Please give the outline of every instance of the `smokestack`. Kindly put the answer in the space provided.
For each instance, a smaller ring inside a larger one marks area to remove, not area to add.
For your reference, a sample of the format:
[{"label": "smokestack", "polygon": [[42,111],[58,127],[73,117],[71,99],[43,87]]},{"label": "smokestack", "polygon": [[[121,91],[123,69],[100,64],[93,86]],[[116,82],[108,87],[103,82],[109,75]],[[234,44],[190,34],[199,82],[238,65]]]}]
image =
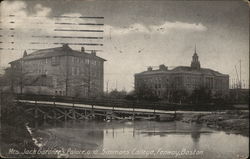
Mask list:
[{"label": "smokestack", "polygon": [[92,50],[91,53],[91,55],[96,56],[96,54],[95,50]]},{"label": "smokestack", "polygon": [[85,52],[85,48],[83,47],[81,47],[81,52]]},{"label": "smokestack", "polygon": [[168,66],[167,68],[164,64],[160,65],[159,66],[159,70],[166,71],[168,70]]},{"label": "smokestack", "polygon": [[27,56],[27,54],[26,49],[23,54],[23,57]]},{"label": "smokestack", "polygon": [[149,67],[148,67],[147,71],[152,71],[153,70],[151,66]]}]

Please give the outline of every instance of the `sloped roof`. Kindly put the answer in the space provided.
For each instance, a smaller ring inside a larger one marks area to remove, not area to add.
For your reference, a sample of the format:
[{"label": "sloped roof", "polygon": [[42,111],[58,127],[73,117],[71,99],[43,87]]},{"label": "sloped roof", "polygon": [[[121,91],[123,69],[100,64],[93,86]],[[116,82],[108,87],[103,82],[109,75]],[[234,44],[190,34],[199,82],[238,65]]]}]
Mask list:
[{"label": "sloped roof", "polygon": [[172,73],[172,70],[154,70],[150,71],[146,71],[139,73],[134,74],[136,75],[148,75],[157,74],[161,74]]},{"label": "sloped roof", "polygon": [[217,71],[215,71],[211,69],[206,68],[194,69],[190,67],[186,66],[179,66],[175,68],[171,71],[173,72],[180,73],[192,73],[203,74],[217,76],[223,76],[226,74],[223,74]]},{"label": "sloped roof", "polygon": [[186,66],[178,66],[171,70],[159,70],[145,71],[140,73],[134,74],[137,75],[146,75],[161,74],[178,73],[184,73],[201,74],[205,75],[220,76],[226,76],[226,74],[223,74],[217,71],[215,71],[211,69],[206,68],[194,69],[190,67]]},{"label": "sloped roof", "polygon": [[[92,56],[94,55],[85,52],[75,51],[77,50],[73,50],[67,45],[63,45],[65,46],[52,48],[38,50],[29,54],[21,59],[26,60],[37,59],[49,57],[56,56],[62,56],[68,54],[66,55],[77,56],[85,56],[99,59],[100,60],[106,61],[106,60],[102,58],[97,56]],[[10,63],[21,60],[19,59],[11,62]]]}]

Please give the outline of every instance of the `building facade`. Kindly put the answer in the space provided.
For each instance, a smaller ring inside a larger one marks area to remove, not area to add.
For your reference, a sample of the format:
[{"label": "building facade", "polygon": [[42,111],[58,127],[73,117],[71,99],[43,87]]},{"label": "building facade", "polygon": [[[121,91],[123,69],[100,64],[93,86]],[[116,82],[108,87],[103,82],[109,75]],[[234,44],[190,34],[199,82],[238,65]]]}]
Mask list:
[{"label": "building facade", "polygon": [[105,59],[98,57],[94,51],[90,53],[86,53],[82,46],[81,51],[72,50],[66,43],[62,47],[52,48],[39,50],[27,55],[26,50],[24,53],[23,58],[10,62],[12,72],[15,72],[15,75],[19,75],[18,89],[17,87],[16,92],[21,93],[30,93],[50,95],[70,96],[75,97],[86,97],[97,96],[103,92],[104,72],[104,63]]},{"label": "building facade", "polygon": [[147,71],[135,74],[135,90],[138,91],[141,87],[145,87],[150,89],[154,94],[161,98],[166,95],[169,91],[178,90],[185,90],[189,95],[196,89],[203,88],[210,91],[212,95],[216,95],[223,96],[228,95],[229,91],[229,75],[223,74],[208,68],[201,68],[197,53],[195,48],[194,56],[193,54],[191,65],[190,67],[186,66],[179,66],[174,68],[170,70],[164,65],[160,65],[158,70],[153,70],[152,67],[148,67]]}]

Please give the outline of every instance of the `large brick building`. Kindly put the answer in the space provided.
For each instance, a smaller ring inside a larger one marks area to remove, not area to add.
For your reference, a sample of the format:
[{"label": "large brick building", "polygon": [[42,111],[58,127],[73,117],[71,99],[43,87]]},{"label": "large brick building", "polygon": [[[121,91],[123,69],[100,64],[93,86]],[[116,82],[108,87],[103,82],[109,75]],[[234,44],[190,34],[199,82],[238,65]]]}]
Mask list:
[{"label": "large brick building", "polygon": [[190,67],[186,66],[179,66],[174,68],[170,70],[164,65],[160,65],[158,70],[153,70],[152,67],[148,67],[148,70],[140,73],[135,74],[135,90],[138,91],[140,87],[144,86],[145,87],[150,89],[153,93],[159,97],[162,97],[166,95],[166,92],[173,90],[184,90],[188,93],[191,94],[195,89],[204,88],[211,91],[212,95],[219,95],[223,96],[228,94],[229,90],[229,75],[223,74],[208,68],[201,68],[198,56],[195,50]]},{"label": "large brick building", "polygon": [[11,71],[14,72],[16,77],[19,74],[18,82],[15,81],[11,83],[15,85],[14,87],[16,92],[42,94],[83,97],[96,96],[103,93],[104,67],[104,63],[105,59],[98,57],[94,51],[90,53],[86,53],[82,46],[81,51],[72,50],[66,43],[61,47],[52,48],[39,50],[27,55],[26,50],[24,53],[23,58],[10,62],[11,66]]}]

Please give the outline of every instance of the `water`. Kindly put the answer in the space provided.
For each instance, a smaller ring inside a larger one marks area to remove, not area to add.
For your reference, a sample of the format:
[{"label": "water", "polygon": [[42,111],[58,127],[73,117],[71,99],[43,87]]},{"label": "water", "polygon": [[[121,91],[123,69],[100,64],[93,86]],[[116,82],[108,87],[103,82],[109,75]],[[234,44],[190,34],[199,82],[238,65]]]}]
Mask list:
[{"label": "water", "polygon": [[229,134],[225,132],[214,130],[200,124],[194,124],[179,122],[165,122],[143,121],[128,122],[116,121],[109,122],[91,121],[69,121],[67,122],[58,124],[58,123],[51,124],[45,123],[33,129],[33,137],[40,141],[40,145],[44,145],[41,149],[41,153],[47,154],[49,158],[51,154],[50,154],[45,150],[50,150],[56,153],[56,157],[105,157],[109,158],[113,157],[117,158],[121,157],[164,158],[214,158],[233,159],[248,156],[249,138],[241,135]]}]

